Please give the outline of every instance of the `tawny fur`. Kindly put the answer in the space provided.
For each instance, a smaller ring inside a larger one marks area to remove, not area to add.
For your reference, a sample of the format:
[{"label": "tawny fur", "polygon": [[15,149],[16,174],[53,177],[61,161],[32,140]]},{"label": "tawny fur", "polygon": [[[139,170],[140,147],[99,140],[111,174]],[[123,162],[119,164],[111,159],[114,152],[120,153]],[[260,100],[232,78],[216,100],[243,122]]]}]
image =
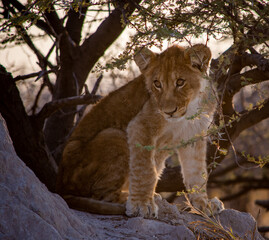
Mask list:
[{"label": "tawny fur", "polygon": [[[71,207],[86,211],[105,214],[121,214],[125,212],[128,216],[157,217],[158,213],[158,208],[154,200],[155,188],[158,180],[164,168],[164,164],[170,152],[163,148],[172,148],[178,153],[185,185],[187,189],[197,189],[196,193],[190,195],[190,199],[194,206],[204,210],[210,206],[206,191],[207,174],[206,163],[206,139],[201,140],[184,148],[175,148],[184,140],[188,140],[208,129],[214,109],[214,104],[210,98],[210,89],[208,81],[204,77],[211,55],[210,49],[200,43],[191,48],[185,49],[175,45],[158,55],[144,48],[135,56],[135,60],[141,71],[142,75],[110,94],[99,102],[82,120],[72,134],[64,150],[57,181],[57,190],[66,200]],[[214,201],[211,205],[214,214],[219,211],[219,203]],[[197,112],[201,113],[197,118],[190,120]],[[100,200],[107,203],[103,204],[95,200]],[[112,202],[111,206],[108,202]]]}]

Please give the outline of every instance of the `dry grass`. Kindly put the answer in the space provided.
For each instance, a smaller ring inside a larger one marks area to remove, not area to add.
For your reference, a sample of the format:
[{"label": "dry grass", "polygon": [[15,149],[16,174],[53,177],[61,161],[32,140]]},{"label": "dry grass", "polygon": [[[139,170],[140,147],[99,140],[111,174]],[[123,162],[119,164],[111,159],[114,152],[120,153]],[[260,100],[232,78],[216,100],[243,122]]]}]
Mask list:
[{"label": "dry grass", "polygon": [[218,217],[214,216],[213,215],[211,210],[210,209],[211,213],[212,216],[210,217],[204,212],[194,207],[191,203],[186,194],[185,193],[186,202],[186,206],[191,210],[188,212],[198,215],[202,217],[202,219],[200,220],[194,221],[189,223],[189,229],[194,233],[197,238],[197,240],[240,240],[251,239],[255,240],[255,232],[256,228],[255,227],[249,236],[245,236],[244,238],[240,237],[234,233],[233,232],[232,228],[223,227]]}]

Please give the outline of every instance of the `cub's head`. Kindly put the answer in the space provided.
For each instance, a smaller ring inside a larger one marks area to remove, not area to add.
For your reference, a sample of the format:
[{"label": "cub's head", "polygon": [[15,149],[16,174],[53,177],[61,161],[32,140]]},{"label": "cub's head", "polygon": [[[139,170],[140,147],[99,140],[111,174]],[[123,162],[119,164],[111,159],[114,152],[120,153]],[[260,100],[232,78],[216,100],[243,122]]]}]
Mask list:
[{"label": "cub's head", "polygon": [[186,112],[189,104],[199,93],[203,79],[203,75],[206,71],[211,57],[211,52],[209,48],[201,44],[197,44],[190,48],[185,49],[175,45],[169,48],[161,54],[156,54],[145,48],[141,50],[135,55],[134,59],[140,70],[145,77],[146,86],[151,95],[155,99],[160,112],[167,120],[176,120],[181,118]]}]

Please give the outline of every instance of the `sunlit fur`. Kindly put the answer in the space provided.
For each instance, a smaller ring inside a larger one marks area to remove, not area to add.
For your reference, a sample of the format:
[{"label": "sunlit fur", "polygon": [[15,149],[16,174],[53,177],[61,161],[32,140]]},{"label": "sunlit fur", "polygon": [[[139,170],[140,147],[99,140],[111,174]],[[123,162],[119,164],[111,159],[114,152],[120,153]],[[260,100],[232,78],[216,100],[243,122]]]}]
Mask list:
[{"label": "sunlit fur", "polygon": [[[158,217],[158,208],[154,201],[155,187],[164,167],[165,162],[171,151],[163,150],[167,148],[174,149],[180,160],[185,185],[187,189],[195,188],[199,190],[189,196],[195,207],[205,210],[208,206],[208,200],[206,192],[207,173],[206,166],[206,140],[201,140],[184,148],[176,148],[183,140],[187,141],[196,135],[206,131],[210,123],[214,108],[214,103],[209,99],[210,89],[208,82],[204,77],[211,55],[210,49],[199,43],[191,48],[185,49],[178,46],[173,46],[160,54],[156,54],[146,49],[142,49],[134,58],[142,73],[140,76],[119,89],[111,93],[96,105],[81,121],[70,138],[64,150],[57,182],[57,191],[63,196],[69,195],[90,198],[104,201],[124,203],[127,198],[126,207],[126,214],[129,216]],[[214,213],[219,211],[219,204],[212,204],[212,209]],[[98,212],[99,211],[88,206],[85,210]],[[197,118],[193,117],[198,111],[202,112]],[[182,84],[177,85],[177,79]],[[84,209],[79,206],[74,206],[79,209]]]}]

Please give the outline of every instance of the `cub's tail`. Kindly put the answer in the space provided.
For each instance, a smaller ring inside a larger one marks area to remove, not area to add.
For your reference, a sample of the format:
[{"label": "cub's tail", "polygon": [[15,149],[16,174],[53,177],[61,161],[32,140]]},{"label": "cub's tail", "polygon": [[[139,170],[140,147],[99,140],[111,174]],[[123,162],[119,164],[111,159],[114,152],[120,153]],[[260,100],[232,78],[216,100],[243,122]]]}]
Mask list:
[{"label": "cub's tail", "polygon": [[116,203],[101,201],[90,198],[74,196],[72,195],[66,195],[62,197],[64,198],[64,199],[67,203],[69,207],[77,210],[84,211],[91,213],[106,215],[124,215],[126,210],[125,204]]}]

